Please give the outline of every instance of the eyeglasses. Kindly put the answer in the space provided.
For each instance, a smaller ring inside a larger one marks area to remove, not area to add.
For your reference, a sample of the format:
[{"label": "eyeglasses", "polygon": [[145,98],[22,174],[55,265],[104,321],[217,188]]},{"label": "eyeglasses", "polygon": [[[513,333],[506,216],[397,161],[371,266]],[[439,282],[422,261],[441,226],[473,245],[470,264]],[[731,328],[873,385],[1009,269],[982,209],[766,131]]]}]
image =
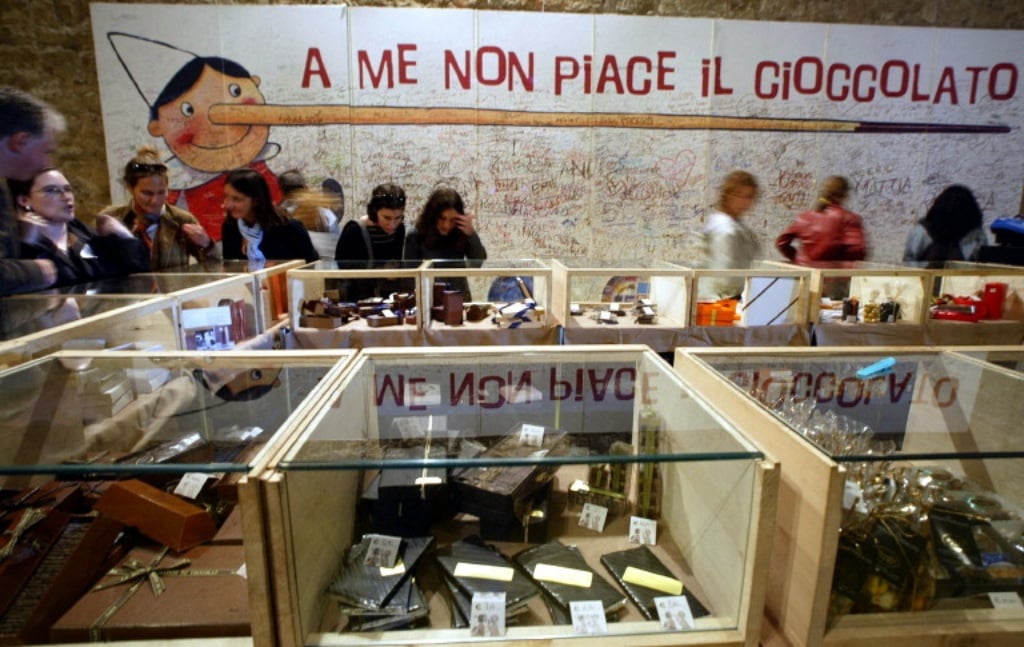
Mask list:
[{"label": "eyeglasses", "polygon": [[66,194],[74,196],[73,186],[67,185],[62,186],[54,185],[47,185],[37,190],[38,193],[42,193],[47,197],[61,197]]},{"label": "eyeglasses", "polygon": [[151,164],[139,163],[134,161],[129,163],[128,168],[130,172],[144,173],[147,174],[164,173],[168,171],[167,166],[161,163]]}]

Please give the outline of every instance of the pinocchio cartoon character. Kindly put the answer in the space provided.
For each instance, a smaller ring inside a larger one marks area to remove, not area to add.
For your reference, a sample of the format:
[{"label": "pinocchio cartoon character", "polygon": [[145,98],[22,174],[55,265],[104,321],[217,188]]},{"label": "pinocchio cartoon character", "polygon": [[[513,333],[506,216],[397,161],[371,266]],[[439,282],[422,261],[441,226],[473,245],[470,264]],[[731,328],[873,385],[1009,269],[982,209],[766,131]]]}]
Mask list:
[{"label": "pinocchio cartoon character", "polygon": [[162,138],[173,156],[166,161],[172,185],[167,201],[194,214],[213,239],[220,240],[224,213],[222,205],[226,171],[240,167],[251,167],[267,179],[275,203],[282,199],[275,176],[266,163],[279,153],[280,145],[269,142],[269,126],[240,124],[223,125],[214,123],[209,119],[209,108],[216,104],[266,104],[265,98],[259,88],[261,77],[250,74],[241,64],[219,57],[204,57],[163,42],[121,32],[108,32],[107,37],[119,61],[149,108],[148,133],[154,137]]}]

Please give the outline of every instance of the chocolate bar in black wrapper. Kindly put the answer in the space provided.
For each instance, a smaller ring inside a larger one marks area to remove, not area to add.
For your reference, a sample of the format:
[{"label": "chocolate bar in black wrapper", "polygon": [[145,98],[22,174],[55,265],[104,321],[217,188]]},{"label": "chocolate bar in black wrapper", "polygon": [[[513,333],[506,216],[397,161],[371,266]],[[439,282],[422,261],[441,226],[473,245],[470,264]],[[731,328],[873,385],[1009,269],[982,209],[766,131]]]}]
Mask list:
[{"label": "chocolate bar in black wrapper", "polygon": [[[506,608],[514,608],[525,603],[539,594],[538,588],[526,575],[514,568],[509,560],[495,548],[484,543],[479,538],[470,537],[440,549],[436,557],[446,580],[458,587],[470,598],[477,593],[505,593]],[[493,579],[480,575],[479,571],[488,569],[507,569],[511,574],[511,580]]]},{"label": "chocolate bar in black wrapper", "polygon": [[[433,522],[450,514],[451,510],[446,468],[433,467],[389,468],[381,470],[372,516],[374,532],[397,536],[415,536],[427,534]],[[441,445],[416,445],[409,447],[389,447],[384,454],[386,462],[425,460],[442,460],[447,454]]]},{"label": "chocolate bar in black wrapper", "polygon": [[433,537],[414,537],[402,539],[396,564],[402,563],[403,569],[383,569],[387,574],[382,574],[382,568],[378,566],[370,566],[365,563],[371,540],[369,536],[364,536],[360,542],[349,549],[340,576],[329,586],[329,592],[346,604],[378,612],[388,604],[405,581],[410,578],[419,560],[434,541]]},{"label": "chocolate bar in black wrapper", "polygon": [[[669,569],[662,563],[645,544],[637,547],[604,555],[600,559],[605,566],[645,617],[649,620],[658,620],[658,613],[654,598],[676,594],[670,592],[644,586],[631,581],[626,581],[625,574],[629,568],[667,578],[676,579]],[[680,594],[687,598],[693,617],[698,618],[709,615],[707,609],[691,592],[683,590]]]},{"label": "chocolate bar in black wrapper", "polygon": [[[500,465],[504,459],[525,459],[536,457],[540,460],[568,454],[571,439],[565,431],[543,428],[543,436],[523,434],[524,425],[520,425],[479,456],[481,463],[496,462],[488,466],[466,468],[453,473],[458,509],[501,525],[520,523],[536,506],[532,496],[550,482],[560,465],[553,463]],[[532,444],[535,439],[539,444]]]},{"label": "chocolate bar in black wrapper", "polygon": [[[576,547],[553,541],[525,549],[514,556],[513,561],[527,572],[544,594],[547,601],[556,608],[559,613],[552,613],[553,620],[557,623],[562,618],[569,617],[571,601],[597,600],[601,602],[606,616],[616,613],[626,604],[626,598],[611,584],[590,568],[583,556]],[[537,569],[552,566],[577,572],[590,574],[590,586],[580,586],[546,579],[539,574]]]}]

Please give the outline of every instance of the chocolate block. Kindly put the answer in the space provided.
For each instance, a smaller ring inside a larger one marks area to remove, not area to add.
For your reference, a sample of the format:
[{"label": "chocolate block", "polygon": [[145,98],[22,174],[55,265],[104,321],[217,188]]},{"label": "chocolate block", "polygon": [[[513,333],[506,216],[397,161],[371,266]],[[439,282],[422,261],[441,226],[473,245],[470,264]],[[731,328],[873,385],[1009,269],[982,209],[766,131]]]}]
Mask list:
[{"label": "chocolate block", "polygon": [[52,626],[49,639],[58,642],[117,640],[156,640],[174,638],[196,638],[246,636],[251,634],[247,581],[238,572],[244,561],[244,547],[231,545],[198,546],[180,557],[170,556],[166,548],[142,547],[132,550],[123,561],[86,594]]},{"label": "chocolate block", "polygon": [[122,558],[129,548],[126,538],[133,535],[122,533],[124,525],[101,517],[77,517],[70,520],[60,538],[36,571],[31,581],[0,624],[0,644],[37,644],[47,642],[49,629],[88,589]]},{"label": "chocolate block", "polygon": [[[457,506],[459,510],[487,519],[489,523],[498,526],[508,526],[524,518],[537,504],[531,498],[549,483],[558,467],[554,464],[546,463],[535,465],[493,465],[489,467],[470,467],[455,473],[452,479],[456,487]],[[530,456],[544,449],[548,458],[566,454],[570,444],[568,435],[565,431],[548,429],[544,432],[541,446],[526,442],[518,431],[508,434],[479,457],[484,462],[488,459],[523,458]]]},{"label": "chocolate block", "polygon": [[463,296],[461,292],[457,291],[444,291],[443,296],[444,321],[447,325],[454,326],[462,325],[463,321]]},{"label": "chocolate block", "polygon": [[203,509],[138,480],[129,480],[112,484],[97,502],[95,509],[103,515],[135,528],[148,537],[179,552],[209,540],[216,534],[217,529],[211,516]]},{"label": "chocolate block", "polygon": [[346,317],[325,315],[312,315],[308,314],[300,316],[300,326],[304,327],[320,329],[332,329],[340,327],[347,323],[348,319]]},{"label": "chocolate block", "polygon": [[402,324],[402,319],[397,315],[386,316],[379,314],[370,314],[365,317],[365,320],[368,326],[372,328],[377,328],[395,326]]},{"label": "chocolate block", "polygon": [[10,516],[10,523],[0,540],[0,614],[5,614],[17,597],[22,588],[29,580],[52,546],[57,542],[70,517],[67,513],[53,509],[46,511],[36,508],[28,508]]}]

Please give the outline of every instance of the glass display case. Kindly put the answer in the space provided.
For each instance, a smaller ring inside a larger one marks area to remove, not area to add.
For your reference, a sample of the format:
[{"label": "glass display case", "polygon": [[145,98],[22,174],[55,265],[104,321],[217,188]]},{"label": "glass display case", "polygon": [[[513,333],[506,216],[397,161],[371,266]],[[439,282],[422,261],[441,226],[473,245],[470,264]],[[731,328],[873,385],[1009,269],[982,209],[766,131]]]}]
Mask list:
[{"label": "glass display case", "polygon": [[172,297],[116,297],[36,293],[0,298],[0,367],[10,366],[66,348],[103,349],[126,343],[138,343],[165,350],[178,350],[181,346],[178,303]]},{"label": "glass display case", "polygon": [[809,290],[811,275],[807,269],[772,262],[756,261],[752,268],[743,270],[721,270],[701,268],[693,269],[693,292],[696,296],[691,309],[691,326],[741,326],[746,327],[791,324],[803,324],[807,321]]},{"label": "glass display case", "polygon": [[535,259],[488,259],[481,261],[459,261],[435,259],[425,262],[421,270],[421,293],[423,300],[421,318],[426,344],[434,346],[512,344],[541,344],[557,342],[557,322],[552,313],[551,293],[552,271],[548,263]]},{"label": "glass display case", "polygon": [[344,262],[322,260],[298,269],[289,270],[287,275],[289,304],[293,332],[292,341],[299,348],[324,348],[380,346],[422,346],[421,309],[423,298],[420,289],[420,261]]},{"label": "glass display case", "polygon": [[110,351],[101,353],[62,352],[0,372],[2,434],[0,438],[0,641],[10,644],[70,643],[103,640],[159,640],[272,635],[266,581],[246,576],[246,570],[265,572],[264,528],[258,498],[245,476],[272,448],[276,432],[306,397],[316,397],[317,387],[353,357],[352,351],[292,353],[150,353]]},{"label": "glass display case", "polygon": [[659,352],[667,352],[679,344],[679,334],[688,324],[690,311],[689,294],[692,271],[662,261],[599,261],[583,258],[565,258],[552,260],[553,278],[552,301],[555,320],[563,327],[564,343],[644,343]]},{"label": "glass display case", "polygon": [[288,424],[289,438],[261,469],[271,534],[270,560],[278,626],[277,645],[445,644],[479,642],[577,644],[581,636],[629,638],[645,645],[710,644],[758,644],[778,467],[706,399],[682,381],[660,357],[644,346],[596,346],[581,349],[568,346],[434,349],[366,349]]},{"label": "glass display case", "polygon": [[165,295],[174,298],[177,302],[181,341],[179,346],[184,349],[211,351],[232,349],[237,344],[253,338],[262,332],[262,319],[257,310],[257,296],[252,289],[253,279],[249,274],[184,274],[143,273],[79,284],[59,289],[59,293],[70,295],[101,295],[111,298],[133,298],[146,295]]},{"label": "glass display case", "polygon": [[[869,346],[924,345],[926,337],[924,327],[929,300],[930,275],[922,268],[859,261],[855,262],[819,262],[807,267],[810,272],[810,304],[808,320],[812,326],[816,345],[841,346]],[[790,263],[772,263],[782,267],[794,267]]]},{"label": "glass display case", "polygon": [[165,269],[158,273],[165,275],[173,274],[208,275],[247,274],[252,280],[251,290],[258,318],[257,328],[261,333],[287,320],[288,307],[286,274],[288,270],[304,266],[305,262],[301,260],[282,261],[276,260],[255,261],[243,260],[216,260]]},{"label": "glass display case", "polygon": [[1024,635],[1024,475],[1023,374],[960,353],[936,350],[830,348],[735,352],[730,349],[678,350],[674,369],[695,386],[719,390],[723,402],[732,401],[736,408],[753,403],[743,428],[784,466],[780,490],[778,523],[769,578],[766,616],[774,620],[764,644],[947,644],[956,640],[993,644],[1019,644]]},{"label": "glass display case", "polygon": [[925,265],[931,280],[930,305],[926,311],[926,340],[928,344],[941,346],[975,344],[983,345],[1016,344],[1024,343],[1024,268],[1000,265],[951,261]]}]

